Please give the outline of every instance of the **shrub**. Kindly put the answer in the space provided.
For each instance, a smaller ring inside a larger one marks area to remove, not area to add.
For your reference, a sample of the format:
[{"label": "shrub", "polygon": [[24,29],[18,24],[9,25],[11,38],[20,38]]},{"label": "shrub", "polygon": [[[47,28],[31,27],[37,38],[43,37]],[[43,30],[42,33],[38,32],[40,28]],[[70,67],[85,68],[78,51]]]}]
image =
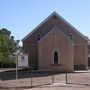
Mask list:
[{"label": "shrub", "polygon": [[11,68],[12,66],[12,68],[16,67],[15,58],[9,58],[2,60],[0,63],[0,68]]}]

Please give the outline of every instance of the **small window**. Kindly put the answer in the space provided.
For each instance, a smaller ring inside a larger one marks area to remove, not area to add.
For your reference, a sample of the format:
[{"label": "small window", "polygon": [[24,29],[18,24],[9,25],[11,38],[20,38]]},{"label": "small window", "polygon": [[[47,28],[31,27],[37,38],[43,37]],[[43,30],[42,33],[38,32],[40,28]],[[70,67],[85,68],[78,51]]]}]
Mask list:
[{"label": "small window", "polygon": [[58,64],[58,52],[56,50],[54,53],[54,64]]},{"label": "small window", "polygon": [[73,39],[73,35],[71,34],[69,34],[69,39]]},{"label": "small window", "polygon": [[37,37],[37,41],[39,41],[41,39],[41,35],[38,35]]}]

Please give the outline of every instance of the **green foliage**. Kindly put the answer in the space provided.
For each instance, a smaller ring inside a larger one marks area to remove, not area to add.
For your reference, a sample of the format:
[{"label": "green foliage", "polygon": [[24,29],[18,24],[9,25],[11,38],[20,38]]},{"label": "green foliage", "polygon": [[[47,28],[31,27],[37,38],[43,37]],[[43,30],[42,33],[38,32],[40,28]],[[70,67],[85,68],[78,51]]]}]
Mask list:
[{"label": "green foliage", "polygon": [[[15,64],[14,60],[12,60],[13,54],[17,52],[17,50],[21,49],[20,48],[19,44],[19,40],[14,40],[14,36],[11,36],[11,32],[4,28],[0,29],[0,67],[5,66],[3,67],[11,66],[11,64]],[[14,59],[14,58],[13,57],[13,59]]]}]

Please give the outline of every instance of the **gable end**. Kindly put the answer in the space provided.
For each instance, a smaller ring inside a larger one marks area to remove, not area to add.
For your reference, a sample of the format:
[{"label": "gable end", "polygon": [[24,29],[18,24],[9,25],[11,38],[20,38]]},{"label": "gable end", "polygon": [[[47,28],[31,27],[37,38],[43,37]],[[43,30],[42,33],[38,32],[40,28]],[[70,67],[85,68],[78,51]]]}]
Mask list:
[{"label": "gable end", "polygon": [[26,38],[25,36],[22,40],[23,41],[26,39],[37,30],[39,29],[37,28],[39,28],[46,22],[51,18],[53,17],[54,18],[58,17],[60,19],[67,25],[72,29],[83,38],[86,40],[88,40],[86,36],[85,36],[81,33],[69,23],[63,18],[58,14],[55,12],[54,12],[50,15],[42,22],[33,30],[27,35],[26,34]]}]

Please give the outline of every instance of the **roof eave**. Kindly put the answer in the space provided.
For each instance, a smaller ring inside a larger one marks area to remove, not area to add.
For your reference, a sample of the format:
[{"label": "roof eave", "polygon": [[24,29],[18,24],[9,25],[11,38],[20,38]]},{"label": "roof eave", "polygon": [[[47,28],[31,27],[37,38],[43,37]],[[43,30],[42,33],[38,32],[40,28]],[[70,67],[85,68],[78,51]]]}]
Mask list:
[{"label": "roof eave", "polygon": [[46,22],[54,15],[56,15],[58,17],[71,28],[81,36],[86,40],[88,41],[88,38],[81,33],[74,27],[63,18],[58,14],[54,11],[54,12],[50,15],[42,22],[33,30],[21,40],[24,41],[26,39],[32,34],[40,27]]},{"label": "roof eave", "polygon": [[33,33],[40,27],[47,21],[54,15],[55,15],[56,12],[55,11],[50,15],[43,21],[34,29],[27,35],[21,40],[23,41],[29,37],[27,36],[29,36]]}]

